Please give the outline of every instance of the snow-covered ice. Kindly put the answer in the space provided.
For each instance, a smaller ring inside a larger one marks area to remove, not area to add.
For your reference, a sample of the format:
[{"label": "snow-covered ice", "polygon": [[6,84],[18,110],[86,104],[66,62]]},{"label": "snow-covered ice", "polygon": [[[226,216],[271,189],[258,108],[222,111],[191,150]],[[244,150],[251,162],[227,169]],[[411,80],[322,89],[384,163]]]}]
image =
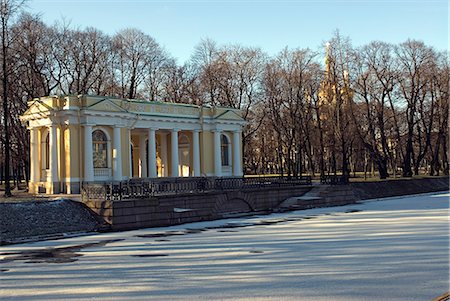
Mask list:
[{"label": "snow-covered ice", "polygon": [[298,211],[280,214],[188,224],[179,226],[100,234],[56,240],[0,247],[0,300],[197,300],[430,300],[449,290],[449,193],[440,193],[387,199],[349,206]]}]

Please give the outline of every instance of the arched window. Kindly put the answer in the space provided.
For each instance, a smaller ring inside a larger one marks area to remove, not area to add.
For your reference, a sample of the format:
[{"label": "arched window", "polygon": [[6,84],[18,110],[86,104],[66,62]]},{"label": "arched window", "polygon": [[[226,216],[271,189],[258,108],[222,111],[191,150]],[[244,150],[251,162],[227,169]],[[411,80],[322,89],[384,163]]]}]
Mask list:
[{"label": "arched window", "polygon": [[186,177],[190,176],[190,144],[189,140],[187,136],[183,134],[181,134],[179,138],[179,175],[182,177]]},{"label": "arched window", "polygon": [[230,164],[230,145],[229,140],[227,136],[222,134],[221,137],[221,156],[222,166],[229,166]]},{"label": "arched window", "polygon": [[99,130],[95,130],[92,134],[93,152],[93,158],[94,168],[107,168],[108,166],[107,155],[107,139],[106,135],[103,131]]}]

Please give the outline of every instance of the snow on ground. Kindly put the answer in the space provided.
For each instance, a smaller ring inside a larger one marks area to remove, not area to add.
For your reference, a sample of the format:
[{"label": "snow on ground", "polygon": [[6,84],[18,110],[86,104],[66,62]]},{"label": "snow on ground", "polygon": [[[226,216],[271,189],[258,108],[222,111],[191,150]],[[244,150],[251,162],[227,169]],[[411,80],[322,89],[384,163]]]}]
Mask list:
[{"label": "snow on ground", "polygon": [[171,227],[92,235],[58,240],[0,247],[0,300],[7,300],[192,300],[430,300],[449,290],[449,243],[448,204],[450,193],[440,193],[387,199],[349,206],[308,210],[262,216],[188,224]]}]

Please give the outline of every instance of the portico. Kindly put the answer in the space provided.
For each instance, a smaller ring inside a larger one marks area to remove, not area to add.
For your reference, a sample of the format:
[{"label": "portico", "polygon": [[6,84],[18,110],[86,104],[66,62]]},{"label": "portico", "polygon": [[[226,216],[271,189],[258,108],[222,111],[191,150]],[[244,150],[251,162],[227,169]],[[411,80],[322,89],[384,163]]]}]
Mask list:
[{"label": "portico", "polygon": [[108,181],[120,181],[132,178],[179,177],[193,177],[206,176],[210,177],[233,176],[238,177],[242,176],[242,147],[241,142],[242,128],[245,123],[239,110],[219,107],[211,107],[124,99],[96,96],[78,95],[80,96],[64,96],[44,97],[30,101],[28,110],[21,116],[22,122],[27,122],[30,132],[30,151],[31,165],[29,191],[35,193],[39,192],[52,193],[79,193],[81,182]]}]

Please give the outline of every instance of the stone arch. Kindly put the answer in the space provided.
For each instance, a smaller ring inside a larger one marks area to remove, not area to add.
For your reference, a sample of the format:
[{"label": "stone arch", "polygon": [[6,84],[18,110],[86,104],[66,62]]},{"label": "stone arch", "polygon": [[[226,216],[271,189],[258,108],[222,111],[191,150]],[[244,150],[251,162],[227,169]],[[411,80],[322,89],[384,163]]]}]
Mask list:
[{"label": "stone arch", "polygon": [[217,200],[213,211],[217,214],[228,214],[237,213],[254,212],[254,206],[253,201],[250,196],[251,195],[238,191],[234,191],[230,192],[227,192],[220,195]]}]

